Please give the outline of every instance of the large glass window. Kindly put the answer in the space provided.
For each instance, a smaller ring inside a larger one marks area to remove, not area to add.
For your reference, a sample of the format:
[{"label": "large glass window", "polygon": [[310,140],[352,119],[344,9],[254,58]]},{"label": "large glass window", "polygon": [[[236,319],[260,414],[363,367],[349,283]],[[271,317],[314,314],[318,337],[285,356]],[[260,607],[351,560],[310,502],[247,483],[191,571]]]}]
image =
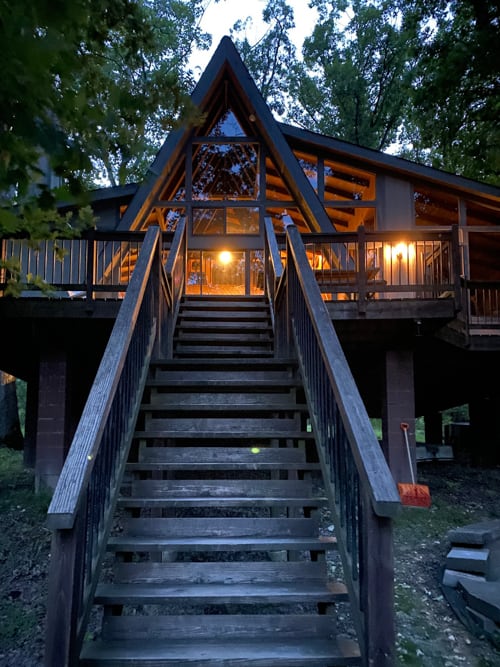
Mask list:
[{"label": "large glass window", "polygon": [[458,224],[458,202],[457,197],[440,191],[429,189],[419,188],[414,190],[415,216],[415,221],[417,226],[437,226]]},{"label": "large glass window", "polygon": [[373,207],[338,207],[340,208],[326,206],[326,211],[334,227],[338,231],[356,231],[361,224],[369,231],[374,231],[376,228],[376,209]]},{"label": "large glass window", "polygon": [[193,234],[197,235],[250,234],[259,234],[259,209],[256,207],[240,207],[212,208],[193,208]]},{"label": "large glass window", "polygon": [[305,175],[312,186],[318,192],[318,173],[317,158],[311,155],[299,152],[296,152],[295,154],[298,161],[303,170]]},{"label": "large glass window", "polygon": [[197,200],[238,200],[245,199],[254,200],[258,198],[259,190],[258,171],[258,145],[248,143],[208,143],[195,146],[193,151],[192,172],[192,199]]},{"label": "large glass window", "polygon": [[342,201],[349,200],[358,201],[375,200],[375,176],[366,172],[328,160],[324,160],[324,200],[329,201],[335,200]]},{"label": "large glass window", "polygon": [[467,226],[500,226],[500,215],[498,209],[489,208],[470,202],[466,202]]}]

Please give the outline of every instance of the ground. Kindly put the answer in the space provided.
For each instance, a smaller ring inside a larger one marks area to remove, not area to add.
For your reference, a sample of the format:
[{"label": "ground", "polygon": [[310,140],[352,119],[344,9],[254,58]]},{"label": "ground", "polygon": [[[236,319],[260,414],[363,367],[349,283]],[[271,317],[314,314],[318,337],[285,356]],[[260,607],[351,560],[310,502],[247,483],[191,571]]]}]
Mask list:
[{"label": "ground", "polygon": [[[454,527],[490,518],[500,518],[500,469],[473,468],[452,463],[437,462],[430,464],[419,464],[419,483],[429,485],[433,504],[430,509],[404,508],[395,524],[395,593],[397,614],[398,652],[398,667],[406,665],[422,667],[500,667],[500,652],[488,641],[471,635],[458,620],[443,596],[439,586],[445,557],[448,550],[447,531]],[[0,667],[43,667],[44,622],[50,535],[43,523],[48,503],[48,496],[34,496],[32,475],[22,470],[20,453],[0,448]]]}]

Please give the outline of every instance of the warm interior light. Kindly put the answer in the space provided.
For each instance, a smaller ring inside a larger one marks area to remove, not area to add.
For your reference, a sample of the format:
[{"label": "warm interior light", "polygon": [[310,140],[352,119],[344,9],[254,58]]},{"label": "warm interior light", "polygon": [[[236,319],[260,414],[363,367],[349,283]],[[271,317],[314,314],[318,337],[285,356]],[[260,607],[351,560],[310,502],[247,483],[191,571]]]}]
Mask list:
[{"label": "warm interior light", "polygon": [[227,251],[223,251],[219,253],[219,260],[221,264],[225,265],[229,264],[232,260],[232,256],[231,252]]},{"label": "warm interior light", "polygon": [[415,243],[410,243],[400,242],[395,245],[384,245],[384,257],[386,261],[410,262],[415,260]]},{"label": "warm interior light", "polygon": [[397,258],[400,262],[403,258],[407,259],[408,248],[406,244],[404,243],[398,243],[393,249],[393,257]]}]

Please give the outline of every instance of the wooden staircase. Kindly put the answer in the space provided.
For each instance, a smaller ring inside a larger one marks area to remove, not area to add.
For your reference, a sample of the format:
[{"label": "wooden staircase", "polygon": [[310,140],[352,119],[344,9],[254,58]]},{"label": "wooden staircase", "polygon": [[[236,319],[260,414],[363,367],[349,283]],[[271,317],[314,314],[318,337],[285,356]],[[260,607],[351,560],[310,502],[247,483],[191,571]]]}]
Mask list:
[{"label": "wooden staircase", "polygon": [[329,578],[330,558],[335,555],[336,541],[329,529],[321,529],[321,509],[325,504],[312,435],[308,428],[307,409],[295,362],[273,359],[268,307],[263,298],[186,299],[181,308],[174,344],[174,360],[158,360],[152,364],[116,517],[117,528],[107,544],[111,560],[96,591],[95,604],[103,607],[102,628],[97,639],[84,643],[80,665],[124,665],[194,667],[278,666],[325,667],[362,664],[356,641],[339,635],[335,608],[348,599],[344,585]]}]

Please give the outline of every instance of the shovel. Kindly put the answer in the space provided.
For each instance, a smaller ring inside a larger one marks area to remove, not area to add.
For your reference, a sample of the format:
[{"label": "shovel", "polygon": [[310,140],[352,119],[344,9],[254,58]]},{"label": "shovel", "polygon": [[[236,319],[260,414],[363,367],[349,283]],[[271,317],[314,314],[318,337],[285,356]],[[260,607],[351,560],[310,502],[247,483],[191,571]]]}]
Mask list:
[{"label": "shovel", "polygon": [[398,491],[400,495],[401,501],[404,506],[429,508],[431,504],[430,490],[428,486],[414,483],[415,481],[408,437],[408,431],[409,425],[406,423],[401,423],[401,428],[404,434],[405,443],[407,452],[408,461],[412,483],[398,483]]}]

